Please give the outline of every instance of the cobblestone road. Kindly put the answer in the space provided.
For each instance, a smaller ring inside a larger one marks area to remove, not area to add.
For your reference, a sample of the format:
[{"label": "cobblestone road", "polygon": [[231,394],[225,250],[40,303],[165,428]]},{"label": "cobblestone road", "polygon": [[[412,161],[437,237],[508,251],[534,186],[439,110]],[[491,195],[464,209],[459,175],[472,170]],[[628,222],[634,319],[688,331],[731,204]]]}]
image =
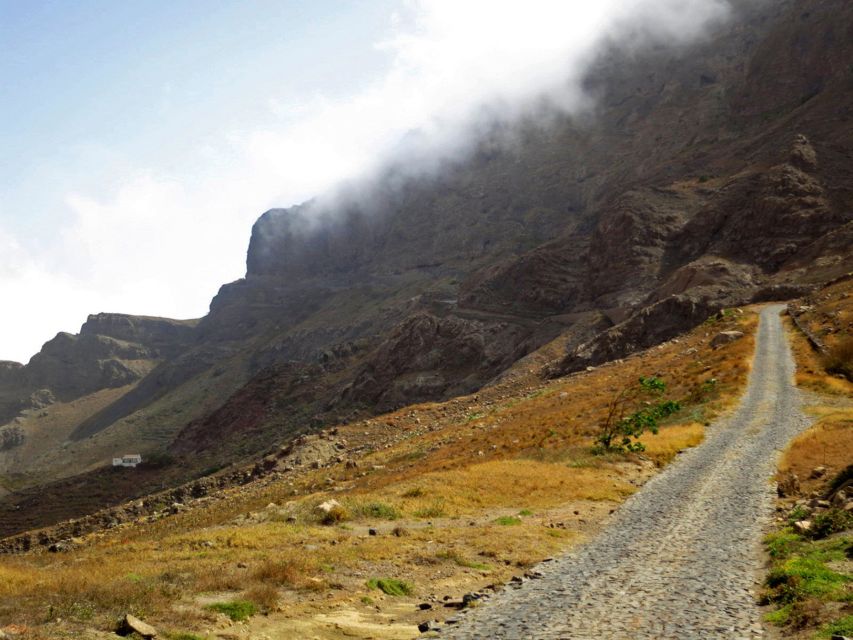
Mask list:
[{"label": "cobblestone road", "polygon": [[747,391],[733,415],[709,427],[703,444],[687,453],[625,503],[601,535],[569,554],[537,568],[542,577],[498,593],[481,606],[470,610],[457,625],[446,627],[441,637],[455,639],[654,639],[755,638],[763,636],[760,614],[755,604],[761,558],[760,543],[763,529],[772,515],[774,487],[771,481],[778,455],[792,437],[808,426],[793,379],[794,366],[779,315],[782,306],[769,306],[762,311],[755,357]]}]

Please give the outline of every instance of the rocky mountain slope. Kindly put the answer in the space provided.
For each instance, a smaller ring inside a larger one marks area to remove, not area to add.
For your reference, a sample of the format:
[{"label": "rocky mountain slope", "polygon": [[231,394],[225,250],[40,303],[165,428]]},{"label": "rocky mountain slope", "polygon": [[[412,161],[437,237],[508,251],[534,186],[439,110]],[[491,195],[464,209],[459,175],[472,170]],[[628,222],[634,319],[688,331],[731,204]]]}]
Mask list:
[{"label": "rocky mountain slope", "polygon": [[[585,83],[596,109],[579,115],[496,123],[478,138],[469,153],[428,171],[413,171],[394,161],[371,179],[294,208],[267,211],[253,227],[245,279],[223,286],[198,324],[101,314],[92,318],[77,337],[61,334],[26,366],[3,362],[0,373],[0,478],[9,490],[93,470],[124,448],[169,454],[175,465],[133,488],[140,496],[163,481],[181,481],[270,449],[275,444],[321,426],[417,402],[444,399],[481,388],[538,347],[562,335],[567,349],[557,372],[574,371],[657,344],[702,321],[720,308],[759,300],[788,299],[853,269],[853,7],[842,0],[739,2],[733,19],[705,41],[683,48],[658,47],[637,52],[609,51],[590,69]],[[39,479],[21,473],[39,459]]]}]

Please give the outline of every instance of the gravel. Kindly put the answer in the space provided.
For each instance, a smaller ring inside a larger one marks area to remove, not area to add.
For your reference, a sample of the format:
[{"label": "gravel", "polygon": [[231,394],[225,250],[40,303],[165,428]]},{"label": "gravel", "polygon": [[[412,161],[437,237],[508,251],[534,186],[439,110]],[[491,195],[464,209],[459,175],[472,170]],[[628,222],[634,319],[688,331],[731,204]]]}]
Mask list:
[{"label": "gravel", "polygon": [[775,488],[772,478],[779,453],[793,437],[810,424],[802,412],[800,396],[793,384],[794,365],[779,315],[783,307],[775,305],[762,310],[754,363],[746,393],[735,413],[707,428],[705,443],[685,454],[625,503],[602,534],[568,554],[537,568],[543,577],[501,591],[480,607],[470,610],[454,627],[443,630],[442,637],[456,639],[533,639],[570,638],[575,639],[756,638],[765,636],[755,598],[760,584],[761,536],[772,515]]}]

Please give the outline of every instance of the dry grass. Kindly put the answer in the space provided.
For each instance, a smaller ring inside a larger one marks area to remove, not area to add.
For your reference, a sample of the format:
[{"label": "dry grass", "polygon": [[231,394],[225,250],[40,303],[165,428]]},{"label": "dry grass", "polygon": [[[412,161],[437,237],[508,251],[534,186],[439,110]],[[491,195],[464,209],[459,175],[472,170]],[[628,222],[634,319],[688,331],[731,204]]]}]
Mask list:
[{"label": "dry grass", "polygon": [[826,370],[831,373],[844,375],[848,381],[853,381],[853,336],[847,336],[838,340],[829,346],[828,353],[823,360],[823,365]]},{"label": "dry grass", "polygon": [[816,352],[792,322],[786,321],[797,366],[796,381],[799,386],[815,393],[807,410],[817,420],[810,429],[793,440],[782,457],[779,466],[780,475],[790,472],[797,474],[806,493],[822,487],[825,479],[809,479],[811,472],[817,466],[827,466],[830,477],[853,462],[853,405],[849,400],[853,395],[853,383],[839,376],[837,371],[828,370],[844,361],[848,362],[853,354],[853,339],[849,334],[853,312],[853,282],[848,279],[816,294],[807,311],[799,316],[799,320],[826,343],[833,357],[826,359]]},{"label": "dry grass", "polygon": [[818,420],[814,426],[793,440],[785,452],[779,465],[779,470],[781,475],[791,472],[796,474],[800,479],[803,487],[807,492],[825,485],[826,478],[810,480],[811,471],[818,466],[826,467],[830,477],[853,463],[853,407],[842,408],[830,406],[809,407],[809,412],[817,416]]},{"label": "dry grass", "polygon": [[251,573],[253,579],[260,582],[277,586],[298,589],[307,588],[313,590],[318,590],[321,583],[315,579],[310,578],[318,571],[315,563],[303,557],[294,557],[283,559],[267,559]]},{"label": "dry grass", "polygon": [[662,428],[659,435],[646,439],[646,449],[645,454],[661,465],[668,463],[681,451],[696,446],[704,440],[704,426],[696,422],[685,423]]},{"label": "dry grass", "polygon": [[817,393],[841,396],[853,396],[853,383],[827,371],[823,359],[810,345],[804,336],[793,325],[789,318],[784,318],[797,368],[795,379],[798,386]]},{"label": "dry grass", "polygon": [[[522,459],[518,460],[501,460],[472,465],[466,468],[426,474],[418,478],[416,485],[405,484],[384,490],[379,495],[391,502],[398,504],[401,511],[407,514],[415,514],[431,507],[438,501],[443,505],[444,515],[461,516],[484,509],[501,508],[541,508],[552,507],[570,500],[620,500],[633,492],[633,487],[615,477],[612,469],[603,464],[599,467],[573,468],[566,464],[548,463]],[[418,497],[402,497],[411,494],[415,488],[419,491]]]},{"label": "dry grass", "polygon": [[[648,457],[662,465],[703,438],[703,425],[735,403],[746,383],[757,316],[751,311],[644,354],[563,379],[545,382],[524,370],[511,376],[508,385],[484,389],[475,397],[413,407],[364,423],[340,427],[348,442],[374,448],[359,459],[359,467],[315,470],[267,486],[236,488],[225,498],[157,522],[115,530],[65,556],[32,555],[5,561],[0,569],[0,625],[9,622],[40,624],[60,616],[68,626],[110,628],[116,616],[131,611],[164,628],[201,629],[213,615],[198,605],[199,593],[250,600],[267,612],[285,608],[291,618],[336,608],[368,593],[364,577],[381,576],[413,583],[416,596],[480,588],[487,582],[504,582],[519,569],[554,554],[595,531],[595,526],[613,506],[635,491],[639,468],[630,457],[595,457],[590,452],[596,426],[613,392],[641,375],[660,374],[668,383],[669,397],[687,402],[685,410],[655,435],[644,437]],[[341,502],[347,517],[329,525],[320,524],[314,506],[332,496]],[[234,518],[287,502],[296,522]],[[748,337],[715,351],[707,345],[717,330],[742,328]],[[496,520],[529,512],[518,526],[501,526]],[[383,535],[367,536],[366,524],[385,526]],[[571,515],[579,504],[587,523]],[[564,527],[551,527],[554,521],[573,520]],[[328,479],[341,491],[328,491]],[[717,379],[710,392],[705,383]]]}]

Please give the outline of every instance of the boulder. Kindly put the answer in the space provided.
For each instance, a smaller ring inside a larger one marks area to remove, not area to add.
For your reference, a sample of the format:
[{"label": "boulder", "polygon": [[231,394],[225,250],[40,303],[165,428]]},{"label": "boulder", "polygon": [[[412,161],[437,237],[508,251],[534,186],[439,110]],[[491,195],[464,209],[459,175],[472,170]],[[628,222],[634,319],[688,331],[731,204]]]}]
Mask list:
[{"label": "boulder", "polygon": [[724,331],[717,334],[711,341],[711,347],[716,348],[736,341],[744,337],[744,333],[739,331]]},{"label": "boulder", "polygon": [[789,472],[777,483],[777,493],[780,498],[791,497],[798,495],[800,491],[800,483],[797,475]]},{"label": "boulder", "polygon": [[158,633],[156,629],[150,625],[142,621],[130,614],[126,614],[120,622],[116,630],[117,635],[124,636],[128,636],[135,633],[144,638],[153,638],[157,637]]},{"label": "boulder", "polygon": [[823,477],[826,475],[827,471],[826,467],[822,466],[818,466],[813,469],[810,475],[810,479],[818,479]]},{"label": "boulder", "polygon": [[804,520],[802,521],[798,521],[793,524],[794,528],[797,533],[802,534],[806,534],[811,530],[812,522],[808,520]]},{"label": "boulder", "polygon": [[331,499],[318,505],[316,508],[317,511],[323,514],[328,514],[337,508],[341,508],[341,504],[335,499]]}]

